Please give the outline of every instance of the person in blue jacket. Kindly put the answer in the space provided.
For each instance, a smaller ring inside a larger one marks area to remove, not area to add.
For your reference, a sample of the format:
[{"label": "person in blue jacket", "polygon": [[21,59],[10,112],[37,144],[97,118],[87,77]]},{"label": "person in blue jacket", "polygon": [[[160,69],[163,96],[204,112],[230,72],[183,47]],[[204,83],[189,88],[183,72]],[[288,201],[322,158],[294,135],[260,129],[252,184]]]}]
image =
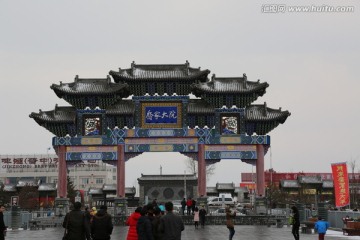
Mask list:
[{"label": "person in blue jacket", "polygon": [[320,217],[318,217],[318,220],[315,224],[314,229],[317,230],[319,238],[318,236],[318,239],[320,240],[324,240],[325,235],[327,230],[329,227],[329,223]]}]

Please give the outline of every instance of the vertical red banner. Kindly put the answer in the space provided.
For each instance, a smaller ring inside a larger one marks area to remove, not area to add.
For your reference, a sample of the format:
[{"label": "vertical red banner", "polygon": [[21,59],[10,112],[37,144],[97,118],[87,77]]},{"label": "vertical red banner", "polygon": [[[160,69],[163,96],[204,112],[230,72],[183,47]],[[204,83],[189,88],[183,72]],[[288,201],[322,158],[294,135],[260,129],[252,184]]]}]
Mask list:
[{"label": "vertical red banner", "polygon": [[350,204],[349,183],[348,177],[347,166],[345,162],[343,163],[335,163],[331,165],[332,167],[332,171],[334,183],[334,185],[335,203],[336,207],[343,207]]}]

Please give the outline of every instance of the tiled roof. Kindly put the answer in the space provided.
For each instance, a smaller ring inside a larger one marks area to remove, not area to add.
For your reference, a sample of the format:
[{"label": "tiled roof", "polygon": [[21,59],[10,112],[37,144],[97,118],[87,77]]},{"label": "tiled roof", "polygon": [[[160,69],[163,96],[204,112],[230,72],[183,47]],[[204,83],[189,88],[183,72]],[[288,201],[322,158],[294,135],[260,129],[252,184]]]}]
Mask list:
[{"label": "tiled roof", "polygon": [[121,100],[114,104],[114,105],[107,108],[106,110],[106,114],[113,115],[130,115],[134,114],[135,110],[135,105],[133,101],[131,100]]},{"label": "tiled roof", "polygon": [[102,190],[105,191],[116,191],[117,189],[116,184],[104,184]]},{"label": "tiled roof", "polygon": [[247,81],[246,75],[243,77],[221,78],[213,77],[211,81],[203,83],[196,83],[192,84],[192,88],[194,92],[198,92],[219,93],[249,93],[258,92],[259,96],[262,96],[266,92],[266,88],[270,85],[266,82],[260,83],[260,81],[255,82]]},{"label": "tiled roof", "polygon": [[4,187],[3,191],[4,190],[6,192],[16,192],[17,190],[16,191],[16,186],[13,184],[5,184]]},{"label": "tiled roof", "polygon": [[283,123],[286,121],[287,117],[291,115],[289,111],[281,111],[281,107],[280,109],[272,109],[267,107],[266,102],[262,105],[255,104],[247,107],[246,110],[245,120],[252,121],[267,121],[272,120],[272,121],[276,120],[281,123]]},{"label": "tiled roof", "polygon": [[188,110],[188,114],[209,114],[213,115],[215,112],[215,108],[205,101],[201,99],[189,99]]},{"label": "tiled roof", "polygon": [[216,187],[206,187],[206,192],[209,193],[217,193],[218,192]]},{"label": "tiled roof", "polygon": [[299,183],[316,184],[322,184],[323,182],[321,176],[298,176],[298,179]]},{"label": "tiled roof", "polygon": [[103,194],[103,190],[100,188],[90,188],[89,190],[89,194]]},{"label": "tiled roof", "polygon": [[34,119],[38,124],[40,124],[44,122],[63,123],[74,123],[76,118],[76,109],[73,107],[62,106],[60,107],[56,105],[54,110],[49,111],[45,111],[39,110],[39,113],[31,113],[29,117]]},{"label": "tiled roof", "polygon": [[37,182],[33,179],[27,179],[25,180],[19,180],[17,184],[16,183],[16,187],[32,186],[38,186]]},{"label": "tiled roof", "polygon": [[138,80],[142,81],[147,80],[169,81],[180,80],[199,80],[206,81],[207,75],[211,72],[208,70],[200,70],[200,68],[191,68],[189,63],[173,65],[169,64],[153,65],[138,65],[133,62],[130,69],[119,69],[119,72],[114,71],[110,71],[109,74],[114,78],[115,82],[121,82],[129,80]]},{"label": "tiled roof", "polygon": [[58,97],[63,97],[63,95],[107,95],[111,94],[122,93],[125,97],[129,96],[127,88],[127,84],[119,83],[112,83],[110,77],[103,79],[80,79],[76,75],[75,81],[71,83],[64,83],[60,82],[60,85],[54,84],[49,87],[54,90]]},{"label": "tiled roof", "polygon": [[333,188],[334,186],[334,185],[333,181],[324,180],[323,182],[323,186],[321,187],[326,188]]},{"label": "tiled roof", "polygon": [[[141,174],[143,175],[139,178],[138,177],[138,181],[167,181],[180,180],[184,180],[184,175],[145,175]],[[197,177],[194,175],[190,174],[186,174],[186,180],[197,180]]]},{"label": "tiled roof", "polygon": [[218,190],[227,189],[234,189],[235,187],[234,183],[218,183],[217,182],[216,187]]},{"label": "tiled roof", "polygon": [[281,187],[286,188],[300,188],[300,184],[299,183],[297,180],[281,180],[280,183]]},{"label": "tiled roof", "polygon": [[39,184],[38,191],[52,191],[56,190],[56,184],[54,183],[44,183],[40,185]]}]

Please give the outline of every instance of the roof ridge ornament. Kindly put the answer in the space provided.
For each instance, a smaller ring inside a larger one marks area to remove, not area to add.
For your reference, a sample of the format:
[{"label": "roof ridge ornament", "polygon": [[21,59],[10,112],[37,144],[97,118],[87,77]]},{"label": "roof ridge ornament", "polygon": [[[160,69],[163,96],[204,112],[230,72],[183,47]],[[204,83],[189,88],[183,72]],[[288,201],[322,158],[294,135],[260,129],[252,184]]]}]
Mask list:
[{"label": "roof ridge ornament", "polygon": [[75,78],[75,82],[78,82],[79,79],[79,75],[76,75]]},{"label": "roof ridge ornament", "polygon": [[216,79],[216,74],[214,73],[211,78],[211,81],[214,81],[215,77]]},{"label": "roof ridge ornament", "polygon": [[132,61],[131,65],[132,75],[134,75],[135,65],[135,61]]},{"label": "roof ridge ornament", "polygon": [[107,84],[110,85],[111,81],[111,79],[109,75],[107,75]]},{"label": "roof ridge ornament", "polygon": [[267,104],[268,103],[264,102],[264,116],[266,117],[268,112],[267,109]]},{"label": "roof ridge ornament", "polygon": [[247,88],[247,77],[246,73],[243,73],[243,78],[244,80],[243,82],[243,86],[246,90]]},{"label": "roof ridge ornament", "polygon": [[187,75],[190,75],[189,65],[190,65],[188,60],[186,60],[185,67],[186,65]]}]

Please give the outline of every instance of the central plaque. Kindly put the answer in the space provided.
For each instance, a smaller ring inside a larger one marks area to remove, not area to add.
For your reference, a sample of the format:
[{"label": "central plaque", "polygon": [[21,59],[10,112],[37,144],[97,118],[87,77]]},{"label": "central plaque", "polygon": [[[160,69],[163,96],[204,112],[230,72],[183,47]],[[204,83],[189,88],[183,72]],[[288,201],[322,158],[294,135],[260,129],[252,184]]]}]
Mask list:
[{"label": "central plaque", "polygon": [[182,128],[182,102],[142,102],[141,105],[141,122],[142,128]]}]

